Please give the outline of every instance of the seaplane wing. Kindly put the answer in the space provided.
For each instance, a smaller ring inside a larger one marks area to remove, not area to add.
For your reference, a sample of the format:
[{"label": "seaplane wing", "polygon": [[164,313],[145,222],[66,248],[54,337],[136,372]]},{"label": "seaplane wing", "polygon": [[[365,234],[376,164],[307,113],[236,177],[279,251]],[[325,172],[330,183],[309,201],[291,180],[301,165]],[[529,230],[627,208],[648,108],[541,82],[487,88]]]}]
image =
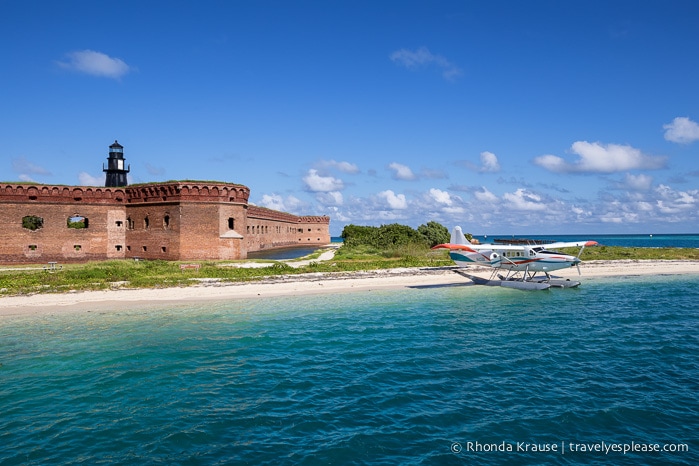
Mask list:
[{"label": "seaplane wing", "polygon": [[579,241],[577,242],[556,242],[548,244],[542,245],[547,249],[552,249],[572,247],[582,247],[595,246],[599,244],[595,241]]},{"label": "seaplane wing", "polygon": [[481,251],[487,250],[508,251],[525,251],[526,247],[522,245],[493,244],[479,244],[477,245],[470,245],[470,247],[476,250]]},{"label": "seaplane wing", "polygon": [[479,251],[494,250],[503,251],[523,251],[535,248],[548,250],[561,248],[576,247],[586,247],[599,245],[596,241],[579,241],[577,242],[558,242],[536,245],[519,245],[497,244],[462,244],[446,243],[437,245],[432,248],[433,249],[466,250]]}]

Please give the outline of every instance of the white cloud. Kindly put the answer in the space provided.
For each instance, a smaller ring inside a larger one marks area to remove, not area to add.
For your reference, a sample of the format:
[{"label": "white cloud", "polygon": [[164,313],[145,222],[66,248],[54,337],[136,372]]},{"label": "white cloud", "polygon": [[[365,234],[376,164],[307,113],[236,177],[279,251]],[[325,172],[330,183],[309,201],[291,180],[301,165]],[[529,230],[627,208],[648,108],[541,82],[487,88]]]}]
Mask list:
[{"label": "white cloud", "polygon": [[492,173],[500,171],[500,165],[496,155],[487,151],[483,151],[480,155],[481,164],[480,171]]},{"label": "white cloud", "polygon": [[666,158],[645,155],[639,150],[627,145],[592,143],[585,141],[576,141],[571,147],[571,152],[580,156],[574,163],[569,163],[562,158],[554,155],[544,155],[534,159],[534,163],[550,171],[560,173],[610,173],[638,169],[659,169],[665,166]]},{"label": "white cloud", "polygon": [[406,198],[404,194],[396,194],[391,190],[388,190],[381,192],[377,195],[381,198],[384,199],[390,208],[396,210],[402,210],[407,208],[407,203]]},{"label": "white cloud", "polygon": [[399,180],[412,180],[417,179],[415,175],[409,167],[395,162],[389,164],[388,168],[394,171],[393,178]]},{"label": "white cloud", "polygon": [[477,201],[487,203],[495,203],[499,200],[497,196],[491,192],[485,187],[481,187],[482,191],[475,191],[473,194]]},{"label": "white cloud", "polygon": [[661,213],[668,214],[677,214],[683,212],[696,212],[699,201],[699,190],[680,191],[676,191],[668,186],[660,184],[655,190],[659,197],[657,201],[657,205]]},{"label": "white cloud", "polygon": [[443,204],[447,206],[452,206],[453,202],[449,193],[435,188],[430,188],[429,193],[430,197],[439,204]]},{"label": "white cloud", "polygon": [[25,176],[29,174],[38,175],[51,175],[51,172],[43,167],[35,164],[27,160],[25,156],[21,156],[16,158],[12,159],[12,167],[14,171],[21,174],[21,176]]},{"label": "white cloud", "polygon": [[600,219],[602,223],[624,224],[629,223],[639,223],[639,215],[631,212],[623,212],[619,213],[613,212],[615,213],[608,213],[601,216]]},{"label": "white cloud", "polygon": [[548,154],[546,155],[539,156],[534,159],[534,163],[550,171],[559,173],[568,171],[572,171],[564,159],[560,157],[553,155]]},{"label": "white cloud", "polygon": [[259,204],[263,207],[284,212],[296,212],[304,204],[299,199],[291,195],[284,199],[281,195],[275,194],[267,195],[269,194],[264,194]]},{"label": "white cloud", "polygon": [[316,192],[325,192],[338,191],[344,189],[344,184],[342,180],[331,176],[321,176],[316,169],[309,169],[307,174],[303,179],[309,191]]},{"label": "white cloud", "polygon": [[394,52],[390,55],[390,59],[395,63],[403,66],[409,69],[415,69],[433,65],[441,69],[443,78],[452,81],[459,77],[462,73],[460,69],[445,58],[439,55],[432,54],[427,48],[423,46],[413,51],[406,49],[401,49]]},{"label": "white cloud", "polygon": [[86,172],[80,172],[78,175],[79,184],[83,186],[103,186],[105,183],[105,175],[99,176],[97,177],[93,176]]},{"label": "white cloud", "polygon": [[627,174],[624,181],[624,186],[629,189],[640,191],[646,191],[650,189],[652,184],[653,178],[650,176],[642,174],[637,175]]},{"label": "white cloud", "polygon": [[83,50],[71,52],[66,55],[67,61],[57,62],[63,68],[94,76],[104,77],[117,79],[128,73],[131,69],[125,62],[118,58],[111,57],[103,53],[91,50]]},{"label": "white cloud", "polygon": [[650,202],[640,201],[636,203],[636,207],[638,211],[645,212],[652,212],[653,208],[653,206]]},{"label": "white cloud", "polygon": [[686,117],[677,117],[670,123],[662,126],[665,130],[664,138],[669,141],[677,143],[683,143],[688,144],[699,139],[699,124]]},{"label": "white cloud", "polygon": [[449,177],[444,171],[435,169],[423,168],[420,172],[420,178],[427,179],[445,179]]},{"label": "white cloud", "polygon": [[344,199],[342,193],[338,191],[332,191],[330,192],[316,193],[316,198],[322,205],[327,206],[333,205],[336,206],[340,206],[344,204]]},{"label": "white cloud", "polygon": [[324,161],[320,163],[320,166],[327,168],[334,168],[344,173],[351,174],[356,174],[360,172],[360,171],[357,165],[344,161],[339,162],[334,160],[330,160],[328,161]]},{"label": "white cloud", "polygon": [[466,210],[462,207],[455,206],[451,207],[445,207],[442,209],[444,213],[451,215],[460,215],[464,213],[465,211]]},{"label": "white cloud", "polygon": [[512,193],[505,193],[502,198],[510,203],[509,208],[516,210],[527,211],[542,211],[548,208],[542,201],[541,196],[521,188]]},{"label": "white cloud", "polygon": [[582,220],[590,218],[592,216],[592,212],[591,211],[575,205],[574,205],[570,207],[570,212],[575,215],[576,220]]}]

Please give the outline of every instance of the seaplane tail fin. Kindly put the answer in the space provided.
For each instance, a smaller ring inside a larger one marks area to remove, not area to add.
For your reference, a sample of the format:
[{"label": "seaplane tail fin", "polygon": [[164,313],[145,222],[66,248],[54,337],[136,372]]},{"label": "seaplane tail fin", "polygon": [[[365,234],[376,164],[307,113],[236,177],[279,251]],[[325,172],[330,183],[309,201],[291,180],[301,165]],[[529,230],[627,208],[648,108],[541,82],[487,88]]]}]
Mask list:
[{"label": "seaplane tail fin", "polygon": [[455,226],[451,234],[450,243],[460,245],[467,245],[471,244],[464,235],[460,226]]},{"label": "seaplane tail fin", "polygon": [[466,251],[470,252],[475,253],[476,251],[470,247],[472,243],[467,240],[462,231],[460,226],[455,226],[452,232],[449,243],[439,244],[430,249],[448,249],[451,251],[455,250]]}]

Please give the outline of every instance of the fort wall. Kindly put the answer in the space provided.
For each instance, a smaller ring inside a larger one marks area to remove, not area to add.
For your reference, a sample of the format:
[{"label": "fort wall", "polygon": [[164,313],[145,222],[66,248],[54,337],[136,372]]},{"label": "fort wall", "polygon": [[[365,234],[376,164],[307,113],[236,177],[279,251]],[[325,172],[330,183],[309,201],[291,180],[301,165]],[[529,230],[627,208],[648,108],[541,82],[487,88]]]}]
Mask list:
[{"label": "fort wall", "polygon": [[255,251],[283,247],[318,245],[329,244],[331,240],[329,233],[329,217],[322,216],[314,217],[302,217],[257,206],[249,206],[247,215],[248,223],[246,227],[246,237],[248,245],[248,251]]},{"label": "fort wall", "polygon": [[0,184],[0,218],[4,218],[4,226],[0,231],[0,263],[73,262],[95,260],[134,258],[172,260],[233,260],[246,258],[248,252],[281,247],[304,245],[322,245],[330,242],[329,217],[301,217],[248,204],[249,188],[236,184],[197,182],[169,182],[110,188],[13,184]]}]

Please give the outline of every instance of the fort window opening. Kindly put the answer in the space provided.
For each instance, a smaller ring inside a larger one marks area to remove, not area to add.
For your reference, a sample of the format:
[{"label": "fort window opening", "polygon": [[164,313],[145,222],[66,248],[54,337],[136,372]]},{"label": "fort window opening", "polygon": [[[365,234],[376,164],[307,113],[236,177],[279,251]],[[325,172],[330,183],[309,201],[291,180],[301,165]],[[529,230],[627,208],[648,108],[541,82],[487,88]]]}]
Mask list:
[{"label": "fort window opening", "polygon": [[67,219],[67,227],[74,229],[84,229],[88,228],[89,223],[87,218],[77,214],[75,214]]},{"label": "fort window opening", "polygon": [[117,221],[115,222],[117,227],[121,227],[123,224],[123,222],[121,221]]},{"label": "fort window opening", "polygon": [[167,214],[166,214],[163,219],[163,225],[165,229],[168,229],[170,225],[170,216]]},{"label": "fort window opening", "polygon": [[230,217],[232,218],[228,218],[228,229],[230,230],[234,230],[234,218]]},{"label": "fort window opening", "polygon": [[22,218],[22,227],[29,230],[34,231],[43,228],[43,218],[35,216],[26,216]]},{"label": "fort window opening", "polygon": [[122,250],[122,246],[120,245],[115,245],[115,249],[118,251],[121,251]]},{"label": "fort window opening", "polygon": [[142,246],[142,251],[145,252],[147,251],[147,246]]},{"label": "fort window opening", "polygon": [[149,227],[149,217],[147,216],[145,217],[144,218],[144,229],[148,229]]},{"label": "fort window opening", "polygon": [[129,230],[133,230],[134,228],[134,221],[129,217],[127,217],[126,221],[127,229]]},{"label": "fort window opening", "polygon": [[167,249],[164,245],[162,248],[161,246],[161,251],[162,253],[166,253]]},{"label": "fort window opening", "polygon": [[37,245],[32,245],[34,244],[28,246],[28,248],[29,250],[34,251],[37,249]]},{"label": "fort window opening", "polygon": [[74,245],[75,252],[76,251],[80,251],[81,249],[81,245]]}]

